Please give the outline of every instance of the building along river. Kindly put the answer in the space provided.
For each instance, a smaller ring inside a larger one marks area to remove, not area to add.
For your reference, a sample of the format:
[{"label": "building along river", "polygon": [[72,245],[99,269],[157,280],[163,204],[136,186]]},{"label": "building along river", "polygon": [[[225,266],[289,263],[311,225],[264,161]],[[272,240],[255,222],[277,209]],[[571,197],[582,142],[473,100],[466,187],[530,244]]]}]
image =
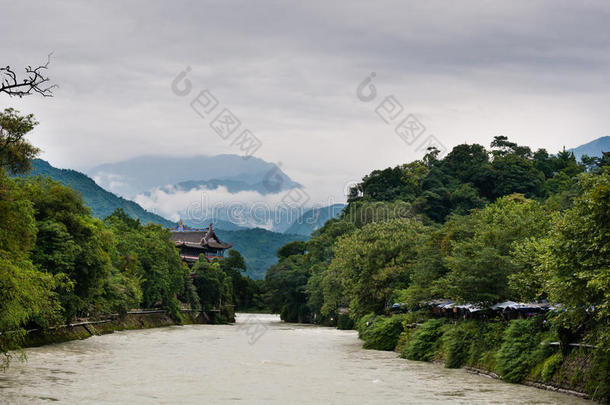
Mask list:
[{"label": "building along river", "polygon": [[508,383],[429,363],[408,361],[398,358],[396,353],[364,350],[355,331],[342,331],[326,327],[282,323],[276,315],[256,315],[238,314],[236,325],[193,325],[118,332],[82,340],[27,349],[28,362],[13,361],[5,373],[0,372],[0,403],[25,404],[59,401],[70,404],[92,403],[243,404],[333,403],[358,404],[430,404],[447,403],[470,404],[588,404],[592,402],[566,395]]}]

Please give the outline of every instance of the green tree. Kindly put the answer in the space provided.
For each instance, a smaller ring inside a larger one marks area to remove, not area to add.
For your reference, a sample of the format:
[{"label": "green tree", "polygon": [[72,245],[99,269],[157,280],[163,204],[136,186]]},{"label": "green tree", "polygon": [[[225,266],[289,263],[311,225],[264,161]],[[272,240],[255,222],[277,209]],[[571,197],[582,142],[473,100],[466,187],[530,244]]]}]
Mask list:
[{"label": "green tree", "polygon": [[32,114],[23,116],[17,111],[11,108],[7,108],[2,112],[0,112],[0,168],[4,168],[10,172],[17,174],[25,173],[31,169],[31,159],[35,158],[39,153],[39,149],[31,145],[24,137],[38,124]]},{"label": "green tree", "polygon": [[461,232],[461,237],[452,239],[450,253],[443,259],[449,271],[441,283],[450,298],[478,304],[490,304],[512,298],[513,293],[509,286],[509,276],[519,271],[518,265],[514,262],[511,251],[515,243],[529,237],[544,234],[548,225],[548,218],[542,206],[535,201],[526,199],[521,195],[514,195],[501,198],[482,210],[474,212],[464,221],[459,220],[459,225],[465,228]]},{"label": "green tree", "polygon": [[548,287],[551,299],[567,306],[574,325],[578,325],[587,318],[587,314],[592,308],[596,319],[607,321],[610,317],[610,227],[610,169],[607,168],[598,174],[585,174],[580,178],[579,185],[584,192],[574,200],[574,206],[562,215],[557,215],[547,239],[541,242],[540,255],[537,260],[542,271],[550,276]]},{"label": "green tree", "polygon": [[[334,256],[333,249],[333,245],[340,236],[348,234],[357,228],[351,221],[338,219],[333,219],[326,222],[323,227],[316,231],[307,243],[308,260],[308,264],[311,274],[306,287],[308,298],[308,304],[312,311],[317,322],[322,322],[331,317],[336,317],[335,309],[341,306],[342,295],[341,284],[334,273],[328,273],[327,268]],[[333,299],[329,298],[333,295],[339,298]],[[330,292],[333,285],[335,290]],[[325,304],[325,296],[327,301]]]},{"label": "green tree", "polygon": [[349,201],[355,201],[361,197],[365,200],[372,201],[393,201],[397,200],[412,201],[421,191],[423,181],[428,171],[427,166],[420,161],[415,161],[410,163],[382,170],[375,170],[363,178],[362,182],[350,191],[350,197]]},{"label": "green tree", "polygon": [[41,270],[67,280],[71,288],[60,288],[59,295],[66,319],[70,319],[78,315],[85,315],[107,310],[104,299],[104,288],[113,271],[109,253],[113,245],[113,234],[107,230],[102,222],[91,217],[88,208],[84,205],[80,196],[73,190],[47,178],[38,177],[33,179],[20,179],[19,183],[25,191],[35,210],[35,217],[39,231],[36,243],[32,250],[32,258],[35,265]]},{"label": "green tree", "polygon": [[173,243],[170,239],[170,231],[158,225],[150,224],[144,226],[128,217],[121,211],[117,211],[104,221],[113,231],[116,238],[116,254],[114,260],[115,266],[124,269],[123,273],[131,279],[137,278],[141,286],[142,294],[141,302],[144,307],[149,308],[159,306],[166,308],[175,319],[180,319],[180,303],[176,297],[185,295],[185,288],[189,288],[189,270],[182,261]]},{"label": "green tree", "polygon": [[5,175],[0,167],[0,357],[0,368],[6,366],[10,358],[9,349],[17,348],[21,342],[25,332],[24,326],[35,321],[42,325],[54,320],[59,308],[56,298],[52,291],[54,283],[53,277],[37,270],[30,259],[29,252],[35,242],[36,236],[36,225],[32,203],[25,198],[25,194],[16,182]]},{"label": "green tree", "polygon": [[280,313],[281,319],[288,322],[305,322],[310,320],[311,311],[307,303],[308,299],[306,288],[310,275],[310,271],[305,255],[292,255],[281,259],[276,265],[269,268],[266,275],[265,280],[270,296],[270,306],[272,311]]},{"label": "green tree", "polygon": [[495,158],[492,164],[494,171],[494,182],[493,195],[497,198],[515,193],[520,193],[529,198],[536,197],[540,197],[544,195],[544,174],[535,168],[532,160],[523,157],[515,154],[508,154],[506,155],[500,155]]},{"label": "green tree", "polygon": [[307,248],[306,242],[302,241],[296,241],[285,244],[277,251],[277,256],[281,259],[293,255],[304,254]]},{"label": "green tree", "polygon": [[209,263],[205,257],[201,256],[199,260],[194,265],[192,269],[194,274],[194,284],[198,293],[200,302],[203,310],[208,311],[214,309],[222,309],[222,305],[231,304],[233,296],[231,278],[225,274],[218,262]]},{"label": "green tree", "polygon": [[426,228],[421,222],[411,219],[399,219],[380,223],[371,223],[356,231],[339,239],[336,243],[334,248],[335,256],[328,268],[328,272],[339,275],[344,292],[349,304],[351,313],[357,317],[370,312],[380,313],[384,308],[391,294],[396,289],[408,287],[413,265],[417,255],[417,248],[421,241]]},{"label": "green tree", "polygon": [[[443,173],[456,179],[461,183],[470,183],[478,190],[480,194],[489,198],[492,194],[493,178],[492,166],[489,159],[489,154],[483,146],[478,144],[462,144],[454,147],[442,161],[441,166]],[[444,184],[449,184],[445,181]]]},{"label": "green tree", "polygon": [[249,278],[243,274],[247,269],[245,261],[242,255],[237,250],[231,249],[228,253],[227,257],[220,261],[219,262],[221,268],[230,279],[232,284],[232,289],[233,295],[231,301],[239,309],[247,309],[254,296],[254,290]]}]

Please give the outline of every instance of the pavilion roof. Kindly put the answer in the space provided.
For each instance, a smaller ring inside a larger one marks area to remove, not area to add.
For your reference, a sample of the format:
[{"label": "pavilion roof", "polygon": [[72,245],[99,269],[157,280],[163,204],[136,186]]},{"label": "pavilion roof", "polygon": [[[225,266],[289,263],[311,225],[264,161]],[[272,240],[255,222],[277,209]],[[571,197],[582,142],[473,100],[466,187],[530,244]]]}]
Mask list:
[{"label": "pavilion roof", "polygon": [[208,228],[204,230],[197,229],[197,230],[185,227],[180,220],[180,224],[172,230],[171,240],[178,246],[185,246],[197,248],[203,248],[207,247],[215,249],[226,249],[231,248],[233,244],[222,242],[215,233],[215,232],[211,223]]}]

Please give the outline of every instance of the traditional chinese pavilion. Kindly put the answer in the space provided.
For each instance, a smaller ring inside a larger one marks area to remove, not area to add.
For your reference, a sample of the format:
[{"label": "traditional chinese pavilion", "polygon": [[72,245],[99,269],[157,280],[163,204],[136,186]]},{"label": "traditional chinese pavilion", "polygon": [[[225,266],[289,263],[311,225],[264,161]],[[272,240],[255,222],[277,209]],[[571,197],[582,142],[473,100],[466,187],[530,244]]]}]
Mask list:
[{"label": "traditional chinese pavilion", "polygon": [[232,244],[222,242],[216,235],[211,223],[207,229],[196,229],[185,226],[181,220],[178,225],[172,231],[171,239],[179,249],[181,258],[190,265],[198,260],[199,256],[203,254],[209,262],[213,259],[220,259],[224,258],[224,251],[232,247]]}]

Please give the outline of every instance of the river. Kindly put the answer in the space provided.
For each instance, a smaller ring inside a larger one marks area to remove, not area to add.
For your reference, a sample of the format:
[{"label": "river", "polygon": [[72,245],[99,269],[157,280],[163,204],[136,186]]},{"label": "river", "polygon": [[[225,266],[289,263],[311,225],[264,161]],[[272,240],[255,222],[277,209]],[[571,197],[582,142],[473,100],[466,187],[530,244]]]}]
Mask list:
[{"label": "river", "polygon": [[28,362],[14,361],[5,373],[0,372],[0,402],[11,404],[26,404],[58,401],[69,404],[106,403],[227,404],[286,404],[293,403],[316,404],[320,403],[371,404],[592,404],[588,401],[566,395],[503,382],[457,370],[444,369],[441,365],[403,360],[392,352],[363,350],[355,332],[307,325],[281,323],[278,316],[238,314],[236,325],[194,325],[119,332],[78,341],[27,349]]}]

